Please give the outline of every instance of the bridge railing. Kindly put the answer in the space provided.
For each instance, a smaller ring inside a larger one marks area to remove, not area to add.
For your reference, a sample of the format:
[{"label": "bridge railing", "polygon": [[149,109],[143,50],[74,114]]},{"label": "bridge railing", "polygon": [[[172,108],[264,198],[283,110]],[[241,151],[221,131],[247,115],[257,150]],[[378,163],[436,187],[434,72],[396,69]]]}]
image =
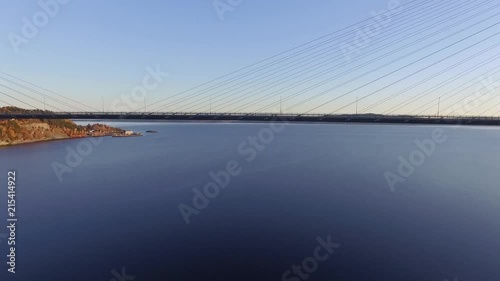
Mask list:
[{"label": "bridge railing", "polygon": [[78,116],[101,117],[105,118],[107,116],[215,116],[235,116],[240,117],[251,116],[262,117],[275,116],[289,118],[306,117],[329,118],[348,118],[352,119],[367,118],[376,118],[419,119],[452,120],[462,119],[471,120],[500,120],[500,116],[455,116],[445,115],[441,116],[433,115],[392,115],[370,114],[339,114],[301,113],[295,113],[257,112],[190,112],[52,112],[20,113],[10,112],[8,113],[0,113],[3,115],[29,116],[44,117],[50,118],[52,116],[67,116],[69,119],[72,116]]}]

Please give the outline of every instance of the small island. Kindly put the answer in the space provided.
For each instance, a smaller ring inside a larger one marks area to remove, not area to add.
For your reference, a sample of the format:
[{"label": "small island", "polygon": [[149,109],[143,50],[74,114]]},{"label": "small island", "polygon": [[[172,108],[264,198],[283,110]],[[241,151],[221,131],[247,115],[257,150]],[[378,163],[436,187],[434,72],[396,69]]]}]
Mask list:
[{"label": "small island", "polygon": [[[128,137],[141,136],[141,134],[101,124],[89,124],[85,126],[81,126],[76,124],[70,120],[40,119],[24,119],[22,120],[12,119],[0,120],[0,147],[5,146],[29,143],[54,140],[72,139],[76,138],[97,137],[111,136],[112,137]],[[7,113],[18,112],[31,113],[37,110],[27,110],[15,107],[1,107],[0,112]]]}]

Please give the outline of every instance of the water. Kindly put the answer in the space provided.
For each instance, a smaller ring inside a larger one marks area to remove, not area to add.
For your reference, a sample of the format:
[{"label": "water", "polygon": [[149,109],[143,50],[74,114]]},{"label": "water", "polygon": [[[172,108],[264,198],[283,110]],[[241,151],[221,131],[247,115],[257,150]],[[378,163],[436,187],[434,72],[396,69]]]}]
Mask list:
[{"label": "water", "polygon": [[[17,262],[15,275],[6,272],[7,239],[0,237],[0,280],[94,280],[110,281],[124,269],[127,276],[137,281],[172,280],[285,280],[281,275],[315,254],[319,238],[341,244],[309,273],[285,275],[288,280],[374,280],[483,280],[500,280],[500,182],[500,129],[480,127],[437,127],[429,126],[292,124],[275,133],[267,129],[270,124],[204,123],[113,123],[123,128],[137,131],[156,130],[160,133],[137,138],[108,138],[92,147],[92,151],[70,172],[63,174],[61,184],[52,167],[54,161],[66,166],[67,148],[76,149],[83,139],[32,144],[0,149],[1,198],[0,233],[6,233],[6,176],[9,169],[17,169]],[[230,183],[196,215],[190,215],[188,226],[179,209],[181,203],[193,207],[193,188],[201,189],[213,180],[208,173],[225,170],[229,161],[237,161],[241,173],[230,177]],[[435,148],[403,183],[397,182],[392,193],[384,175],[388,170],[398,176],[399,155],[405,158],[418,149],[415,140],[430,140],[435,129],[443,130],[444,143],[435,143]],[[270,132],[274,134],[250,162],[249,146],[242,144],[243,154],[237,148],[250,137]],[[324,256],[327,252],[321,248],[319,253]],[[316,265],[309,259],[309,267]]]}]

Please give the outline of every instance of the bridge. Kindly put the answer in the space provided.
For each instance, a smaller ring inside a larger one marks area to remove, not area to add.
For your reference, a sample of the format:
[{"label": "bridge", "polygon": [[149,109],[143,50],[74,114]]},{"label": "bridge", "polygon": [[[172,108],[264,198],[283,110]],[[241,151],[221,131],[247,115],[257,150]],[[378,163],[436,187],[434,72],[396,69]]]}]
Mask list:
[{"label": "bridge", "polygon": [[[157,67],[128,93],[113,93],[108,96],[108,107],[104,102],[104,97],[93,96],[91,105],[75,100],[75,95],[60,94],[8,73],[0,71],[0,119],[17,118],[92,120],[132,120],[258,122],[285,120],[292,122],[338,123],[363,123],[500,125],[500,85],[498,77],[500,73],[500,3],[488,0],[478,2],[470,1],[411,1],[405,4],[406,8],[396,12],[393,22],[361,48],[344,51],[339,48],[358,36],[359,30],[377,29],[378,20],[374,17],[312,40],[183,91],[174,93],[152,87],[153,84],[159,88],[165,77],[151,74],[162,72]],[[29,113],[1,110],[4,105],[29,109]]]},{"label": "bridge", "polygon": [[287,114],[265,113],[180,113],[144,112],[140,113],[136,112],[38,112],[36,113],[0,113],[0,119],[60,119],[83,120],[123,120],[136,121],[145,120],[168,121],[188,121],[233,122],[237,121],[242,122],[299,122],[322,123],[366,123],[371,124],[375,123],[386,124],[424,124],[447,125],[479,125],[500,126],[500,117],[468,116],[430,116],[390,115],[366,114],[340,114],[336,115],[318,114]]}]

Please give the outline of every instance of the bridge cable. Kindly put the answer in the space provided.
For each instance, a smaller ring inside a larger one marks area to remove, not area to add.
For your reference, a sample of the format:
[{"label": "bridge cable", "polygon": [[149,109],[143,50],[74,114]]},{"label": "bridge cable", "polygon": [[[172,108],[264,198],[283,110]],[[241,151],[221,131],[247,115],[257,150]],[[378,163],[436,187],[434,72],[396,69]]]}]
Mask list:
[{"label": "bridge cable", "polygon": [[[476,91],[472,94],[463,98],[449,106],[443,109],[442,108],[442,112],[446,112],[449,108],[455,105],[463,102],[468,98],[473,95],[475,95],[484,89],[485,89],[491,86],[492,85],[485,85]],[[498,88],[500,88],[500,85],[478,96],[477,99],[479,99],[486,95],[487,94]],[[472,101],[469,102],[463,105],[458,108],[453,109],[447,116],[451,115],[454,112],[466,106],[472,102]],[[491,100],[491,99],[487,101],[485,102],[487,102]],[[498,96],[493,96],[496,97]]]},{"label": "bridge cable", "polygon": [[[425,39],[432,37],[445,31],[450,28],[458,25],[468,20],[468,19],[475,18],[477,14],[466,19],[437,31],[422,38],[417,39],[399,48],[369,61],[363,64],[330,78],[322,81],[298,92],[286,97],[285,100],[286,101],[299,96],[309,91],[341,77],[352,72],[370,64],[376,61],[386,57],[415,44]],[[365,73],[338,86],[338,87],[343,86],[360,78],[364,76],[380,70],[380,67]],[[288,110],[295,107],[303,104],[303,103],[322,95],[323,94],[318,94],[304,101],[302,101],[287,108]],[[413,52],[397,59],[388,64],[381,67],[387,66],[413,54],[417,52]],[[276,104],[276,102],[256,110],[256,112],[260,112]],[[250,106],[257,104],[263,98],[259,98],[249,105]],[[409,36],[403,39],[411,38],[415,36],[414,34],[409,34]],[[282,93],[285,91],[279,91],[275,93]],[[304,83],[304,80],[299,81]],[[288,91],[288,88],[283,89]],[[240,106],[237,110],[241,108]]]},{"label": "bridge cable", "polygon": [[[375,91],[364,97],[362,98],[366,98],[373,95],[394,85],[425,70],[442,62],[461,53],[466,50],[478,45],[478,44],[490,39],[492,37],[488,37],[478,42],[473,44],[466,48],[452,54],[434,63],[423,68],[392,83]],[[500,24],[500,22],[497,23],[489,27],[488,29],[497,25]],[[338,109],[329,114],[332,114],[337,112],[341,109]],[[444,48],[447,49],[452,46],[456,44],[454,43],[448,47]],[[500,32],[499,32],[494,35],[494,36],[498,35]],[[341,108],[345,108],[345,105],[344,107]]]},{"label": "bridge cable", "polygon": [[[5,85],[0,84],[0,86],[8,89],[19,94],[36,101],[42,104],[44,104],[45,103],[41,100],[39,100],[24,93],[10,87]],[[48,106],[52,108],[53,108],[58,111],[62,111],[61,109],[53,106],[49,104],[45,104]]]},{"label": "bridge cable", "polygon": [[[499,69],[489,75],[493,75],[499,73],[500,73],[500,64],[499,66],[493,67],[493,68],[470,80],[458,86],[447,92],[441,96],[441,103],[455,96],[456,96],[467,89],[473,86],[475,84],[472,84],[467,87],[464,87],[467,85],[475,81],[485,75],[486,75],[496,69]],[[431,104],[431,103],[436,102],[433,100],[429,102],[428,102],[420,107],[409,113],[411,114],[420,109]],[[422,110],[415,114],[419,115],[435,106],[433,105],[430,106]],[[448,95],[452,93],[454,92],[456,92],[455,93],[449,96]],[[463,89],[459,91],[457,91],[461,88],[463,88]]]},{"label": "bridge cable", "polygon": [[[272,83],[246,93],[243,97],[239,96],[236,96],[229,100],[221,104],[217,104],[216,108],[221,108],[220,110],[237,104],[250,97],[252,93],[260,91],[260,90],[273,88],[294,80],[303,75],[308,73],[312,73],[329,64],[337,60],[333,60],[337,58],[340,60],[344,57],[342,53],[319,64],[315,64],[305,69],[299,67],[295,69],[300,69],[300,71],[293,73],[294,76],[287,76],[283,79],[280,79]],[[366,57],[380,50],[384,50],[384,47],[390,46],[394,43],[404,40],[405,39],[396,39],[391,43],[387,43],[381,47],[353,60],[334,66],[295,82],[291,85],[287,86],[283,89],[279,90],[279,92],[284,92],[284,89],[288,89],[292,88],[296,85],[300,85],[304,81],[312,81],[312,80],[327,74],[334,70],[342,68],[344,66],[349,65]],[[384,43],[383,38],[393,38],[397,35],[404,34],[405,29],[399,30],[393,34],[388,34],[377,38],[376,43],[372,43],[371,46],[377,45],[379,43]],[[423,20],[414,24],[413,24],[406,28],[406,31],[417,27],[421,23],[429,22],[428,20]],[[429,8],[434,12],[440,13],[439,11],[432,7]],[[423,14],[432,18],[432,14],[425,13]],[[289,73],[291,71],[288,71],[277,76],[281,76]],[[260,98],[266,98],[275,93],[273,93]],[[261,84],[261,83],[251,86],[249,89]],[[470,2],[466,2],[464,6],[470,4]],[[271,78],[263,82],[266,82],[272,80]],[[218,100],[221,101],[228,98],[228,97]],[[194,109],[194,111],[199,110],[200,107]],[[453,11],[448,8],[447,12]],[[279,73],[279,71],[276,71],[272,74]],[[230,91],[221,95],[223,95],[232,92]],[[385,29],[386,32],[392,29]],[[243,91],[232,94],[235,95]],[[244,107],[249,107],[247,103]],[[411,35],[405,38],[411,38]],[[336,50],[335,48],[330,50]],[[281,82],[277,84],[276,82]]]},{"label": "bridge cable", "polygon": [[0,94],[2,94],[11,98],[31,107],[35,109],[40,109],[36,107],[19,99],[8,94],[4,92],[0,91]]},{"label": "bridge cable", "polygon": [[[443,70],[436,74],[431,75],[428,79],[424,79],[413,85],[395,94],[390,98],[392,98],[406,92],[411,89],[424,83],[431,79],[433,79],[466,62],[499,46],[500,46],[500,42],[493,45],[455,64]],[[397,110],[399,110],[407,106],[413,102],[419,100],[412,96],[409,100],[415,99],[412,101],[407,100],[400,103],[396,105],[381,114],[390,114]],[[457,80],[458,75],[455,75],[454,78],[452,77],[453,80]],[[387,101],[391,99],[387,99]]]},{"label": "bridge cable", "polygon": [[26,86],[10,79],[3,77],[0,74],[0,79],[1,79],[17,86],[31,92],[48,99],[56,102],[63,105],[77,110],[78,111],[83,112],[86,111],[82,109],[67,103],[61,100],[45,94],[42,92],[32,88]]},{"label": "bridge cable", "polygon": [[[232,99],[221,104],[217,104],[218,108],[231,102],[229,106],[236,103],[232,101],[238,100],[243,101],[237,94],[273,80],[274,78],[267,79],[257,84],[252,83],[278,74],[275,78],[285,75],[293,71],[298,69],[299,71],[291,74],[291,78],[289,75],[270,84],[265,85],[259,88],[245,94],[245,96],[250,96],[250,94],[270,87],[270,86],[275,87],[281,85],[305,74],[313,72],[337,60],[334,59],[342,60],[345,56],[344,54],[338,52],[338,45],[328,47],[304,57],[281,66],[281,68],[275,68],[262,74],[271,73],[253,81],[255,77],[242,81],[231,87],[222,90],[205,97],[201,98],[203,101],[195,100],[183,106],[183,107],[195,104],[194,106],[188,107],[185,111],[191,110],[194,107],[196,107],[196,103],[202,103],[208,98],[220,98],[214,102],[219,102],[232,97]],[[397,30],[398,26],[404,23],[404,21],[411,22],[423,17],[416,17],[414,18],[404,18],[402,22],[394,22],[391,28],[384,29],[384,34],[392,30]],[[425,17],[432,18],[432,14],[428,11],[439,14],[439,10],[435,7],[430,6],[427,10],[423,10],[413,16],[422,14]],[[383,37],[392,38],[397,34],[402,34],[401,29],[393,35],[389,34],[377,38],[376,42],[379,43],[383,42]],[[178,104],[195,97],[194,96],[183,99],[180,99],[169,105]],[[454,1],[446,2],[444,1],[439,4],[447,8],[444,4],[449,3],[457,9]],[[411,29],[418,26],[418,24],[428,22],[423,20],[412,25],[406,29]],[[320,57],[319,58],[311,61],[308,57],[314,55],[312,58]],[[468,5],[472,2],[468,1],[461,5],[464,6]],[[283,67],[297,61],[299,62],[287,67]],[[313,64],[316,60],[322,62],[318,64]],[[312,64],[314,65],[309,67],[305,68],[302,67]],[[244,84],[242,86],[235,88],[233,87],[241,84]],[[199,110],[200,106],[192,110],[195,111]],[[445,11],[452,12],[449,8]],[[200,93],[196,95],[199,96],[205,93]],[[303,62],[307,62],[303,65],[299,65]],[[288,69],[292,70],[285,72],[283,71]],[[250,85],[250,87],[244,88],[244,87]],[[282,81],[282,82],[277,84],[275,83]],[[238,89],[240,91],[233,92]],[[319,53],[318,56],[314,54]],[[374,44],[372,41],[372,47]],[[332,51],[334,56],[332,57]]]},{"label": "bridge cable", "polygon": [[[372,81],[345,93],[319,105],[303,113],[308,113],[314,110],[324,106],[332,102],[350,94],[356,91],[374,83],[382,79],[398,72],[406,68],[434,55],[443,51],[477,35],[496,26],[500,24],[500,21],[494,24],[487,27],[464,38],[436,51],[417,60],[411,63],[397,69]],[[388,85],[391,86],[405,79],[401,79]],[[474,46],[486,40],[482,40],[471,46]],[[332,88],[324,92],[326,93],[331,91],[336,88]],[[459,33],[464,30],[468,29],[473,26],[470,26],[458,32]],[[453,36],[458,33],[455,33],[445,39]],[[379,91],[384,89],[388,87],[388,86],[385,87],[379,90]],[[479,23],[485,22],[484,20]],[[498,12],[495,16],[499,14]],[[478,24],[472,25],[474,26]]]},{"label": "bridge cable", "polygon": [[[377,18],[377,16],[373,16],[366,19],[343,28],[300,45],[287,50],[252,64],[234,71],[225,75],[219,77],[189,89],[178,93],[174,95],[155,102],[155,103],[149,105],[149,107],[153,105],[161,103],[172,98],[207,85],[211,83],[225,78],[242,71],[274,59],[279,57],[290,52],[294,51],[318,41],[322,40],[336,34],[357,26],[365,22],[373,20]],[[418,0],[413,0],[404,4],[399,7],[387,10],[390,11],[395,10],[405,6],[409,6],[410,4],[415,2],[418,3]],[[420,3],[414,6],[418,6],[433,0],[428,0]],[[291,56],[296,55],[304,51],[302,50],[292,54]],[[402,10],[405,12],[411,10],[411,8]],[[305,50],[310,49],[313,47],[307,47]],[[397,12],[394,14],[403,14],[398,12]],[[270,64],[263,66],[265,67],[273,63],[268,63]]]},{"label": "bridge cable", "polygon": [[23,82],[29,85],[45,91],[49,93],[53,94],[57,96],[71,101],[75,103],[85,107],[93,110],[94,111],[101,111],[89,106],[84,104],[80,102],[70,98],[64,96],[60,94],[42,87],[35,84],[22,79],[13,75],[7,73],[3,71],[0,71],[0,73]]},{"label": "bridge cable", "polygon": [[[488,58],[471,68],[461,72],[455,76],[450,78],[435,86],[423,92],[416,96],[410,98],[405,102],[414,102],[434,92],[439,89],[443,88],[445,86],[449,85],[459,79],[492,62],[500,57],[500,53],[491,58]],[[397,96],[398,95],[392,95],[384,99],[359,111],[359,113],[365,113],[370,110]],[[410,115],[415,111],[421,108],[421,107],[409,113]]]}]

